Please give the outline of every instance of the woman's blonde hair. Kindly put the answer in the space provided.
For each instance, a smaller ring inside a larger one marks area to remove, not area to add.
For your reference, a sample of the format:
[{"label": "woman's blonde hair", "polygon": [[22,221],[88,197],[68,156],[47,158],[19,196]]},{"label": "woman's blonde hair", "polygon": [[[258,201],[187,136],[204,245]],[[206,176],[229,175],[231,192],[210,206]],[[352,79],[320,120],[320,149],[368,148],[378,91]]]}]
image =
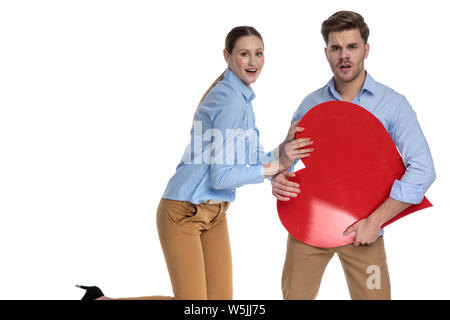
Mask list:
[{"label": "woman's blonde hair", "polygon": [[[238,39],[244,36],[248,36],[253,35],[258,37],[262,41],[263,41],[261,36],[259,32],[254,28],[250,26],[239,26],[232,29],[227,35],[225,42],[225,48],[230,55],[233,50]],[[212,88],[216,86],[224,77],[226,70],[211,84],[211,85],[204,94],[201,99],[194,113],[194,118],[195,120],[195,115],[200,107],[201,104]]]}]

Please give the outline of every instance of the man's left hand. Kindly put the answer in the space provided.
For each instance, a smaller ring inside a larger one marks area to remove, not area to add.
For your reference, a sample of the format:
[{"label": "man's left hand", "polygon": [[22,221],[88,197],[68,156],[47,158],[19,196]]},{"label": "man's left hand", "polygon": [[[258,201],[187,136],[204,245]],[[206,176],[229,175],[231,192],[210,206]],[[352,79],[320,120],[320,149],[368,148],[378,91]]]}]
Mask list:
[{"label": "man's left hand", "polygon": [[366,218],[359,221],[353,225],[346,229],[346,230],[343,234],[345,237],[355,231],[355,238],[353,243],[355,246],[367,244],[371,244],[377,240],[381,230],[382,229],[369,218]]}]

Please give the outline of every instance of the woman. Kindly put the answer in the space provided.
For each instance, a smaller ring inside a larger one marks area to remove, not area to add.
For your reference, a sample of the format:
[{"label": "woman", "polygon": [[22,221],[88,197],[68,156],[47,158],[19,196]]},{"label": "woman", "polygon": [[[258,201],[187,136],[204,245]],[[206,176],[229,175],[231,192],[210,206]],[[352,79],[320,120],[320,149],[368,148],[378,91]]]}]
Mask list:
[{"label": "woman", "polygon": [[[211,86],[203,96],[195,113],[191,136],[191,142],[177,168],[175,175],[170,179],[157,211],[157,224],[159,236],[173,288],[174,297],[153,296],[127,299],[232,299],[232,264],[226,217],[226,211],[231,201],[235,200],[235,189],[246,184],[259,183],[289,168],[294,160],[309,156],[312,149],[300,149],[311,144],[308,138],[294,140],[295,133],[302,130],[294,124],[290,127],[287,137],[275,151],[265,154],[259,142],[259,132],[255,125],[255,120],[251,102],[255,96],[250,85],[256,81],[264,65],[264,45],[261,35],[252,27],[242,26],[232,29],[226,37],[224,55],[228,68]],[[107,299],[98,287],[87,287],[86,298],[94,298]]]}]

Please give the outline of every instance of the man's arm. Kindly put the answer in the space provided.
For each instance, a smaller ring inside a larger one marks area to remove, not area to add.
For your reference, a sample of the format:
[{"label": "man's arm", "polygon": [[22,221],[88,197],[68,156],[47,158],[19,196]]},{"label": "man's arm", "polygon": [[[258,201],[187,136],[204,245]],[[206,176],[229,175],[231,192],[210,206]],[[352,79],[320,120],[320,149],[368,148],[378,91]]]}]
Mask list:
[{"label": "man's arm", "polygon": [[355,231],[355,245],[372,243],[377,239],[382,225],[413,204],[417,204],[421,202],[426,191],[435,179],[435,171],[430,151],[426,140],[422,132],[415,113],[406,99],[403,96],[391,120],[391,125],[390,134],[399,150],[406,168],[406,171],[400,180],[395,180],[391,189],[390,196],[367,218],[361,220],[347,229],[344,233],[345,236]]},{"label": "man's arm", "polygon": [[344,237],[355,231],[355,236],[354,245],[357,246],[360,244],[368,244],[372,243],[376,241],[379,235],[381,230],[381,226],[385,223],[410,206],[412,204],[399,201],[390,197],[388,197],[369,217],[361,220],[351,226],[344,232]]}]

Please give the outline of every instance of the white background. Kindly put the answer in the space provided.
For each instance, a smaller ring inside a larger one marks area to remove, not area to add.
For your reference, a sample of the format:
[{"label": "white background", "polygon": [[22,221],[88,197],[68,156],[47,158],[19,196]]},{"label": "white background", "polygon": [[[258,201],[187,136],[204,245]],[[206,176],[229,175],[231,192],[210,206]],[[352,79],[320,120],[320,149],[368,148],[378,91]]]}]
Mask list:
[{"label": "white background", "polygon": [[[266,65],[253,89],[257,96],[253,103],[262,143],[269,151],[285,137],[292,115],[305,95],[324,85],[332,75],[324,55],[320,28],[322,21],[336,11],[344,9],[362,13],[370,28],[370,54],[365,67],[376,80],[405,95],[415,109],[434,156],[437,178],[426,195],[435,206],[408,216],[385,229],[385,241],[391,280],[393,299],[448,299],[449,277],[448,239],[449,211],[447,186],[449,179],[448,116],[448,12],[444,7],[445,1],[277,1],[227,1],[1,1],[0,10],[0,299],[79,299],[83,293],[74,284],[99,285],[108,296],[172,295],[171,287],[155,224],[155,212],[161,196],[188,142],[193,113],[203,93],[225,68],[222,53],[226,33],[237,25],[252,25],[262,34],[265,44]],[[241,187],[228,213],[233,262],[235,299],[281,299],[281,275],[285,254],[287,233],[279,221],[269,183]],[[318,299],[349,299],[345,278],[336,255],[326,269]]]}]

